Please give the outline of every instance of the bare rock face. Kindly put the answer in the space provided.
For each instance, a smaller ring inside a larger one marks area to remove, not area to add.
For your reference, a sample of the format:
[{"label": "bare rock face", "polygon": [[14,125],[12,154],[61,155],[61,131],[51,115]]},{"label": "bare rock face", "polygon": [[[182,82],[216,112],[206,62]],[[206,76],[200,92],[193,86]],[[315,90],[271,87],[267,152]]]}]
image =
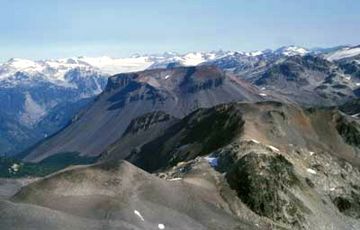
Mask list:
[{"label": "bare rock face", "polygon": [[148,143],[152,141],[165,133],[167,129],[179,120],[163,112],[156,111],[154,112],[145,114],[131,121],[129,125],[120,139],[109,146],[101,155],[101,161],[106,161],[119,160],[126,159],[129,155],[138,153],[144,144]]},{"label": "bare rock face", "polygon": [[333,203],[335,204],[339,211],[343,213],[348,216],[358,219],[360,218],[359,211],[360,213],[360,200],[359,189],[354,188],[354,192],[345,196],[337,196],[332,198]]},{"label": "bare rock face", "polygon": [[169,120],[173,118],[169,115],[165,113],[161,112],[156,112],[152,113],[149,113],[134,119],[131,122],[127,128],[124,133],[124,135],[133,134],[135,134],[142,131],[143,132],[147,130],[157,124],[169,121]]},{"label": "bare rock face", "polygon": [[360,147],[360,126],[358,122],[354,120],[352,121],[342,116],[341,116],[337,119],[337,123],[336,127],[338,132],[342,137],[347,144],[357,147]]},{"label": "bare rock face", "polygon": [[302,202],[291,194],[292,187],[301,185],[299,180],[296,175],[292,164],[281,155],[267,155],[263,154],[249,153],[237,161],[227,172],[226,177],[229,184],[233,189],[237,191],[238,195],[243,202],[248,205],[251,210],[262,216],[265,216],[278,222],[294,225],[296,227],[300,228],[304,219],[303,212],[312,213]]},{"label": "bare rock face", "polygon": [[205,155],[230,142],[241,132],[243,124],[241,113],[232,105],[224,105],[209,109],[203,109],[196,111],[167,129],[165,133],[152,141],[144,144],[140,150],[129,155],[126,159],[131,162],[144,169],[151,172],[167,167],[170,165],[176,165],[178,162],[190,160],[200,155]]}]

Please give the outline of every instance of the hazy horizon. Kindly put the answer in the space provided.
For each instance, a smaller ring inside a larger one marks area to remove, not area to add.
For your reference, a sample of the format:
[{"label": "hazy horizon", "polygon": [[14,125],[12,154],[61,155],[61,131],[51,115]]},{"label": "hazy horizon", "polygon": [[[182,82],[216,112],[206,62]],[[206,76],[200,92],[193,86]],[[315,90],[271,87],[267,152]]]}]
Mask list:
[{"label": "hazy horizon", "polygon": [[293,45],[309,48],[320,47],[332,47],[342,45],[358,45],[360,32],[357,28],[360,22],[360,2],[353,0],[322,0],[314,1],[306,0],[299,2],[275,0],[235,1],[236,0],[214,1],[197,0],[169,1],[162,0],[154,1],[136,0],[138,1],[92,0],[88,1],[80,0],[75,2],[68,0],[46,2],[38,0],[30,1],[3,1],[0,14],[2,37],[1,35],[0,61],[3,62],[12,58],[23,58],[32,60],[84,56],[99,56],[126,57],[137,53],[142,54],[156,54],[171,51],[181,53],[197,51],[227,50],[248,52],[257,50],[274,49],[284,46]]},{"label": "hazy horizon", "polygon": [[[218,52],[222,51],[227,52],[245,52],[245,53],[249,52],[264,51],[269,49],[265,49],[243,50],[230,50],[218,49],[216,50],[190,50],[182,52],[171,50],[161,52],[143,53],[132,53],[121,55],[108,55],[104,54],[94,55],[83,55],[63,56],[44,58],[29,58],[17,56],[11,57],[8,58],[3,60],[0,58],[0,64],[11,60],[12,59],[20,59],[36,61],[56,59],[76,58],[87,57],[93,58],[102,57],[107,57],[116,59],[117,58],[128,58],[138,56],[162,55],[166,53],[175,53],[179,55],[184,55],[188,53],[197,52]],[[290,45],[285,45],[271,49],[269,48],[270,50],[274,51],[281,48],[285,47],[294,46],[309,49],[307,50],[312,50],[320,48],[328,49],[345,46],[351,46],[349,47],[360,45],[358,44],[340,44],[335,46],[327,47],[306,47],[298,46],[295,44],[288,44]]]}]

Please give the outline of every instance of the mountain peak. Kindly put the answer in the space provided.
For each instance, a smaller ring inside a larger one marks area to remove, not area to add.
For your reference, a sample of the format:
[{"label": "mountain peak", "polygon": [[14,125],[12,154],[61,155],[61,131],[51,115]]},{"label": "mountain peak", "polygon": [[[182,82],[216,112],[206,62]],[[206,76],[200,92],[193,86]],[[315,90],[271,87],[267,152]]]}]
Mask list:
[{"label": "mountain peak", "polygon": [[37,67],[37,63],[33,61],[27,59],[15,58],[10,58],[7,63],[9,67],[10,66],[14,68],[21,69],[23,69]]},{"label": "mountain peak", "polygon": [[309,51],[306,49],[305,48],[292,45],[290,46],[285,46],[280,48],[276,50],[275,51],[276,54],[280,54],[286,56],[293,56],[298,55],[302,56],[308,53]]}]

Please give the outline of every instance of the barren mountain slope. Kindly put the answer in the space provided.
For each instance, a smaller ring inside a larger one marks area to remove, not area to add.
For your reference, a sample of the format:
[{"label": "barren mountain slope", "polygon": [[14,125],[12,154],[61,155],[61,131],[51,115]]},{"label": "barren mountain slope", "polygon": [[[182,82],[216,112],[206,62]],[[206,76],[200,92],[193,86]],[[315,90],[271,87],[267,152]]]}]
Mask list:
[{"label": "barren mountain slope", "polygon": [[[6,211],[6,216],[0,216],[0,223],[6,221],[9,216],[14,215],[14,211],[18,211],[18,221],[13,225],[21,227],[21,223],[29,220],[34,225],[33,219],[45,217],[44,212],[49,209],[57,211],[50,211],[55,218],[48,219],[48,225],[60,228],[59,221],[63,220],[65,225],[77,226],[78,222],[84,222],[85,226],[94,222],[92,229],[114,229],[118,227],[128,229],[161,229],[161,225],[168,229],[258,229],[254,223],[250,224],[248,220],[237,218],[226,208],[227,204],[217,192],[215,187],[202,187],[176,181],[166,181],[148,173],[126,162],[114,162],[84,167],[79,167],[63,171],[25,187],[12,198],[12,202],[2,202],[3,206],[11,207],[11,211]],[[37,211],[28,218],[25,213]],[[37,226],[42,227],[40,221]],[[24,203],[32,204],[30,207]],[[28,206],[28,210],[23,209]]]}]

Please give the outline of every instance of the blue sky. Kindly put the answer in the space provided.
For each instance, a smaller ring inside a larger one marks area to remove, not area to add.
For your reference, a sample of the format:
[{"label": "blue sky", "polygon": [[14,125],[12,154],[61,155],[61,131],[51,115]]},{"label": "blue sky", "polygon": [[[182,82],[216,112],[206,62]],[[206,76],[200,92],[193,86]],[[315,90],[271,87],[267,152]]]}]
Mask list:
[{"label": "blue sky", "polygon": [[0,60],[6,60],[12,57],[18,57],[35,59],[65,57],[85,55],[90,56],[107,55],[117,57],[125,56],[135,53],[161,53],[165,51],[185,52],[198,50],[202,51],[219,49],[248,51],[260,49],[273,48],[291,44],[308,47],[327,47],[345,44],[355,45],[360,43],[360,0],[215,0],[71,0],[0,0]]}]

